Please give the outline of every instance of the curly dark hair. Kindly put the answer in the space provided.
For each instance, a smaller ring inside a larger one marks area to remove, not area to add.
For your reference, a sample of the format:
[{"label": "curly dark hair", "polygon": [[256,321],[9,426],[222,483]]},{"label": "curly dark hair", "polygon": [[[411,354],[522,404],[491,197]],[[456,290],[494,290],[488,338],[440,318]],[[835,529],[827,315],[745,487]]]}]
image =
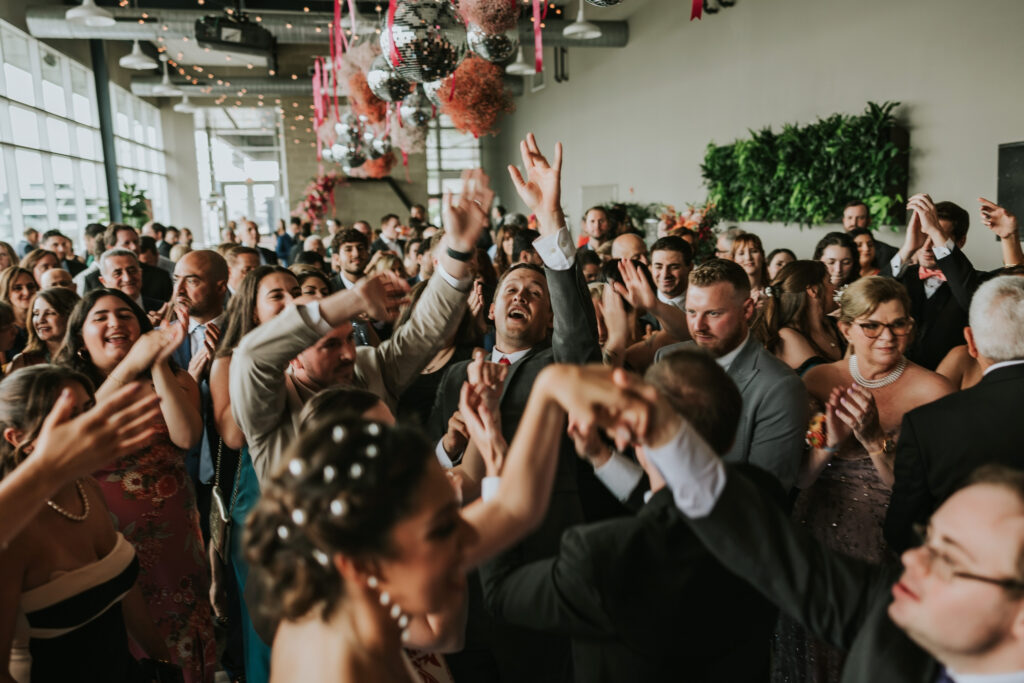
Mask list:
[{"label": "curly dark hair", "polygon": [[406,427],[392,427],[359,419],[347,411],[338,411],[336,420],[324,415],[287,450],[281,466],[263,488],[261,499],[248,519],[244,544],[248,561],[261,567],[270,601],[269,610],[284,619],[297,619],[321,605],[320,617],[327,620],[344,597],[344,582],[330,558],[338,553],[357,558],[387,557],[392,553],[391,530],[411,510],[415,496],[433,452],[430,444],[420,432]]}]

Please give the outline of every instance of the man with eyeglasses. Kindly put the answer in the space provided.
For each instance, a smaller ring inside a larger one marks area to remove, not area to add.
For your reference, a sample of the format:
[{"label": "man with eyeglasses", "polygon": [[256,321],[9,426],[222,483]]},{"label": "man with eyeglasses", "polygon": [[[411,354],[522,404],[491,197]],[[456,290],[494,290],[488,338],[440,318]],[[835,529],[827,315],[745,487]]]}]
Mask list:
[{"label": "man with eyeglasses", "polygon": [[1020,407],[1024,402],[1024,278],[1017,276],[1000,276],[982,284],[974,294],[969,313],[970,326],[965,331],[969,352],[983,369],[983,377],[977,385],[915,409],[905,414],[896,447],[894,464],[895,482],[885,524],[885,534],[889,546],[899,551],[910,544],[912,525],[923,522],[979,466],[993,462],[1024,469],[1024,423],[1020,418]]},{"label": "man with eyeglasses", "polygon": [[728,569],[743,578],[811,632],[848,652],[840,680],[844,683],[997,683],[1024,682],[1024,473],[994,464],[982,469],[933,514],[922,544],[902,554],[901,565],[877,566],[836,553],[796,528],[771,495],[731,466],[725,465],[687,421],[673,411],[653,388],[620,371],[615,380],[647,397],[653,405],[646,431],[637,438],[644,456],[664,477],[676,505],[707,549]]}]

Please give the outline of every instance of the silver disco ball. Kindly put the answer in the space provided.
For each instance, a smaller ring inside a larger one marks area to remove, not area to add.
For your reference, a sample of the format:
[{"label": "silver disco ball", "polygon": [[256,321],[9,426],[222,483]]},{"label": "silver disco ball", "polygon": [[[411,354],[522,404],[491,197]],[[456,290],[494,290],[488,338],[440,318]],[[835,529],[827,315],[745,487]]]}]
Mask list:
[{"label": "silver disco ball", "polygon": [[322,160],[328,162],[332,162],[334,159],[332,147],[326,147],[321,150],[321,156]]},{"label": "silver disco ball", "polygon": [[[386,16],[383,22],[380,38],[380,44],[385,58],[398,75],[408,81],[417,83],[442,79],[453,73],[466,49],[466,33],[461,21],[448,2],[433,0],[403,0],[397,7],[393,25],[389,30]],[[393,62],[392,39],[398,55],[397,63]]]},{"label": "silver disco ball", "polygon": [[396,73],[383,55],[379,55],[374,60],[366,75],[368,86],[375,96],[386,102],[396,102],[404,98],[411,90],[411,84]]},{"label": "silver disco ball", "polygon": [[339,142],[348,142],[352,144],[358,144],[362,136],[362,132],[361,125],[358,118],[353,113],[346,113],[341,119],[341,121],[335,124],[335,131]]},{"label": "silver disco ball", "polygon": [[392,150],[392,143],[389,137],[375,139],[370,145],[370,147],[377,158],[384,156]]},{"label": "silver disco ball", "polygon": [[434,106],[440,108],[442,104],[442,96],[448,90],[443,90],[445,79],[440,79],[435,81],[426,82],[420,85],[428,99]]},{"label": "silver disco ball", "polygon": [[366,156],[360,147],[352,145],[344,147],[344,152],[339,160],[343,167],[350,169],[360,166],[366,161]]},{"label": "silver disco ball", "polygon": [[467,42],[470,50],[484,59],[500,66],[508,64],[515,60],[519,44],[519,37],[517,28],[498,34],[488,34],[480,27],[470,23],[467,27]]},{"label": "silver disco ball", "polygon": [[429,101],[421,88],[417,88],[415,91],[403,100],[400,106],[400,113],[403,125],[410,125],[414,127],[424,127],[433,117],[433,110]]}]

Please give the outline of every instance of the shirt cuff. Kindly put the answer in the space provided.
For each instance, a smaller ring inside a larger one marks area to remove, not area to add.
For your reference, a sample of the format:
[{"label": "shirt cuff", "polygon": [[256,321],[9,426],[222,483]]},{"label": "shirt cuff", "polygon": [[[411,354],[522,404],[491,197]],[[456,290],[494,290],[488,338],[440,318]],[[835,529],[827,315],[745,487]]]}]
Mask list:
[{"label": "shirt cuff", "polygon": [[932,250],[935,259],[940,260],[950,255],[955,245],[952,239],[948,239],[944,245],[934,246]]},{"label": "shirt cuff", "polygon": [[691,518],[705,517],[712,511],[726,484],[726,472],[721,460],[717,455],[689,424],[683,424],[676,436],[664,445],[658,448],[644,447],[644,454],[658,469],[672,492],[675,504],[682,513]]},{"label": "shirt cuff", "polygon": [[455,465],[446,452],[442,444],[444,440],[438,440],[435,450],[435,456],[443,468],[448,469],[452,469]]},{"label": "shirt cuff", "polygon": [[310,327],[322,335],[330,333],[334,328],[330,324],[323,320],[321,313],[319,299],[302,305],[305,310],[305,316]]},{"label": "shirt cuff", "polygon": [[890,264],[892,275],[894,278],[898,278],[902,272],[903,266],[902,259],[898,253],[891,259]]},{"label": "shirt cuff", "polygon": [[473,283],[473,278],[470,277],[459,280],[447,272],[440,260],[435,267],[435,272],[440,274],[445,281],[454,288],[460,291],[468,291]]},{"label": "shirt cuff", "polygon": [[614,451],[610,458],[602,465],[594,469],[595,477],[621,502],[625,502],[642,479],[643,471],[641,467],[626,457]]},{"label": "shirt cuff", "polygon": [[558,271],[568,270],[574,266],[576,249],[572,242],[571,234],[566,227],[562,227],[555,234],[543,236],[534,240],[533,245],[547,268]]},{"label": "shirt cuff", "polygon": [[481,499],[486,502],[496,497],[501,480],[501,476],[485,476],[481,483]]}]

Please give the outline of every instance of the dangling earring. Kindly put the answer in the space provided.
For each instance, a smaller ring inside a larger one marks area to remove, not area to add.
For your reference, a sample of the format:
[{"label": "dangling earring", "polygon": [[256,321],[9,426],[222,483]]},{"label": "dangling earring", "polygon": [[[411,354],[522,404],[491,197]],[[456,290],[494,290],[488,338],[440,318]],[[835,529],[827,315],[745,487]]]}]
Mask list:
[{"label": "dangling earring", "polygon": [[90,357],[86,348],[82,346],[76,353],[77,357],[82,360],[88,362],[90,361]]},{"label": "dangling earring", "polygon": [[[379,592],[379,602],[384,608],[390,605],[389,616],[395,620],[400,630],[400,636],[401,642],[405,643],[409,641],[410,637],[409,627],[410,619],[402,610],[398,604],[392,604],[392,600],[390,594],[386,591]],[[375,590],[379,587],[379,581],[376,576],[371,575],[367,580],[367,585],[370,589]]]}]

